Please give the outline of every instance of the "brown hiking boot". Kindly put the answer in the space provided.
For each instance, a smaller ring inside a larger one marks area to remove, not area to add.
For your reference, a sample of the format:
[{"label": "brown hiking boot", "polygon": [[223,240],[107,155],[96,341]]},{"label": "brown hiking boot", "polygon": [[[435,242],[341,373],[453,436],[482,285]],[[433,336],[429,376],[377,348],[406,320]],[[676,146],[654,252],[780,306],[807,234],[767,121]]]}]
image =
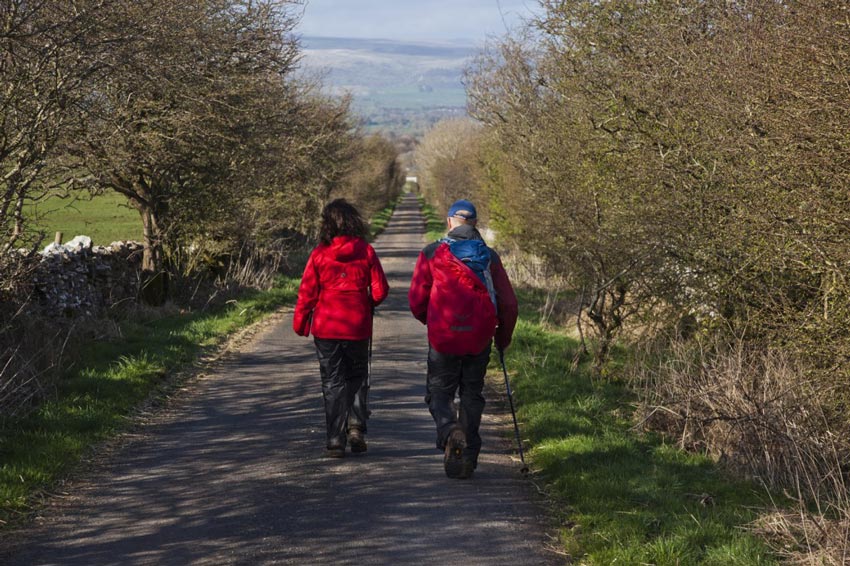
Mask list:
[{"label": "brown hiking boot", "polygon": [[331,441],[326,447],[326,456],[330,458],[343,458],[345,455],[345,445],[337,441]]},{"label": "brown hiking boot", "polygon": [[473,459],[466,457],[464,457],[462,461],[460,474],[458,476],[459,479],[467,479],[471,478],[474,472],[476,465]]},{"label": "brown hiking boot", "polygon": [[351,429],[348,434],[348,442],[352,453],[363,453],[367,451],[367,444],[363,432],[359,429]]},{"label": "brown hiking boot", "polygon": [[447,477],[452,478],[464,479],[472,474],[464,475],[465,469],[463,455],[463,451],[466,446],[466,440],[464,431],[459,426],[455,426],[449,434],[446,444],[444,459],[444,469]]}]

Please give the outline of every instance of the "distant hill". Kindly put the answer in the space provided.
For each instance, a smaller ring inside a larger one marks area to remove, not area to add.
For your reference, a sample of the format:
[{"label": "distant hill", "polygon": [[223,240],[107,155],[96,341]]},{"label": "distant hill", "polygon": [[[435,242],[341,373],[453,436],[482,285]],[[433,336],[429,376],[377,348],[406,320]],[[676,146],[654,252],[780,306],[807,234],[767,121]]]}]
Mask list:
[{"label": "distant hill", "polygon": [[353,96],[355,109],[363,118],[367,128],[421,135],[429,125],[443,117],[465,115],[466,95],[461,82],[463,71],[477,52],[475,48],[465,45],[427,44],[387,40],[315,37],[302,37],[304,57],[302,65],[306,71],[323,73],[328,89],[334,93],[350,92]]},{"label": "distant hill", "polygon": [[468,45],[461,45],[429,43],[400,42],[395,40],[323,37],[308,37],[301,37],[303,46],[307,49],[322,50],[332,50],[336,49],[358,51],[366,51],[378,54],[384,54],[419,57],[438,57],[454,59],[471,57],[475,55],[476,49]]}]

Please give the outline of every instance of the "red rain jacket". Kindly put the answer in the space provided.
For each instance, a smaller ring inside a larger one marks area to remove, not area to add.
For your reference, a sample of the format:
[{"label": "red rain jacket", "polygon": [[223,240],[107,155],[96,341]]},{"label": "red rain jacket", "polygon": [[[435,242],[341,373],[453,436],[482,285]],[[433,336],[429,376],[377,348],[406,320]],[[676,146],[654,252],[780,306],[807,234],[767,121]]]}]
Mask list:
[{"label": "red rain jacket", "polygon": [[438,352],[449,355],[468,355],[481,353],[493,338],[497,347],[502,350],[509,346],[518,315],[517,301],[513,288],[497,254],[491,251],[490,271],[497,297],[497,309],[493,305],[485,285],[471,269],[452,254],[447,243],[431,244],[421,252],[415,267],[408,298],[411,311],[416,318],[427,325],[429,343]]},{"label": "red rain jacket", "polygon": [[313,250],[304,271],[299,289],[293,321],[293,330],[302,337],[311,334],[321,339],[364,340],[372,336],[372,310],[387,297],[389,286],[379,260],[372,246],[361,238],[350,236],[337,236],[329,245],[321,244]]}]

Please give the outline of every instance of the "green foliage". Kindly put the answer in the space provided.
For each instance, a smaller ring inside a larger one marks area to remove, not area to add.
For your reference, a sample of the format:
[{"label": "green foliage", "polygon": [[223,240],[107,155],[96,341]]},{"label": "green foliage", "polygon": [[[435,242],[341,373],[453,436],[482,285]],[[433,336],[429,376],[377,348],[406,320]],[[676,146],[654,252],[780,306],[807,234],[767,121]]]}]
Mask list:
[{"label": "green foliage", "polygon": [[246,294],[222,309],[202,312],[188,312],[145,321],[126,320],[120,323],[120,338],[95,341],[83,346],[77,366],[61,378],[54,396],[25,418],[0,422],[0,525],[13,521],[29,511],[34,497],[54,483],[74,466],[89,447],[120,432],[128,425],[133,411],[140,403],[168,386],[166,377],[189,367],[201,352],[220,343],[228,334],[269,314],[281,305],[294,303],[298,282],[295,278],[281,278],[273,290]]},{"label": "green foliage", "polygon": [[[523,436],[528,439],[533,468],[538,469],[562,510],[561,543],[578,564],[620,564],[756,565],[776,563],[764,545],[740,528],[757,518],[757,509],[767,503],[754,485],[731,481],[707,458],[683,452],[656,436],[638,434],[633,427],[634,393],[614,379],[597,381],[585,363],[575,371],[570,369],[572,356],[579,344],[564,335],[540,326],[530,308],[523,313],[506,358],[512,379]],[[529,302],[532,295],[521,290],[520,302]]]}]

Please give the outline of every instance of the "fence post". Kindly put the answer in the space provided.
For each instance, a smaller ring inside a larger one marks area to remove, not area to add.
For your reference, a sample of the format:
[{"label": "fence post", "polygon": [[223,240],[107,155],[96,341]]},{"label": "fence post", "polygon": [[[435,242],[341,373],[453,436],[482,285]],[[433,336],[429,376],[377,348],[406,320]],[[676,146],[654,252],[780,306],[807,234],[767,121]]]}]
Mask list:
[{"label": "fence post", "polygon": [[62,243],[63,234],[60,230],[55,233],[54,242],[57,245],[61,245]]}]

